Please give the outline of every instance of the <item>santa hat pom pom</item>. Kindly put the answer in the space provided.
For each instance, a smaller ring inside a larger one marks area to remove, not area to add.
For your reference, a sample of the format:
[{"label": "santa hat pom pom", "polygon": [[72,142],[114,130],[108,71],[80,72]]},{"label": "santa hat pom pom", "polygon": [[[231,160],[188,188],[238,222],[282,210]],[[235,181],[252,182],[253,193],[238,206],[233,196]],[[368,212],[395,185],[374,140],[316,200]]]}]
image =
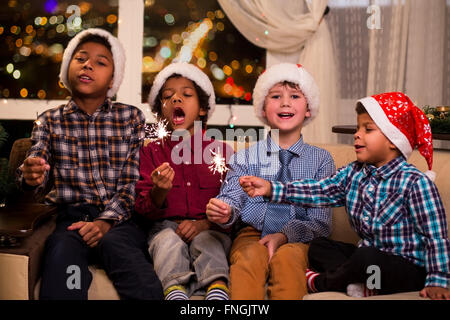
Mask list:
[{"label": "santa hat pom pom", "polygon": [[436,173],[435,172],[431,170],[427,170],[425,173],[425,174],[430,180],[434,182],[436,177]]}]

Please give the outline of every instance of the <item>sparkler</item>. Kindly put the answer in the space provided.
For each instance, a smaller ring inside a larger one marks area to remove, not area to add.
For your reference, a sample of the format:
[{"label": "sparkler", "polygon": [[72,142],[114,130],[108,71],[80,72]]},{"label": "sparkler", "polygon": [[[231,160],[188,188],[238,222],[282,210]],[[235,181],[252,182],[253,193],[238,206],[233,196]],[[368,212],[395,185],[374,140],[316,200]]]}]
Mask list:
[{"label": "sparkler", "polygon": [[145,124],[145,130],[146,138],[150,139],[151,141],[155,141],[159,140],[164,141],[165,138],[170,136],[170,132],[167,128],[168,121],[165,119],[160,119],[162,120],[158,120],[156,124],[149,125]]},{"label": "sparkler", "polygon": [[212,162],[212,163],[209,167],[209,168],[212,172],[214,175],[217,171],[221,176],[220,181],[222,184],[223,180],[223,174],[230,169],[226,166],[226,162],[225,159],[220,152],[220,147],[217,153],[211,150],[211,154],[213,155]]}]

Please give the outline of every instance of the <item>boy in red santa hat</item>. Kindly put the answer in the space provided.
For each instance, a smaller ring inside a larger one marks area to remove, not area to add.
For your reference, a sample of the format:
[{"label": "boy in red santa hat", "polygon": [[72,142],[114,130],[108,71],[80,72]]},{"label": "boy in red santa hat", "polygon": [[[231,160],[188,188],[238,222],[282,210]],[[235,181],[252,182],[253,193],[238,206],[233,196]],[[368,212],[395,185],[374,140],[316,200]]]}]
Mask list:
[{"label": "boy in red santa hat", "polygon": [[[333,176],[319,181],[308,179],[287,183],[271,182],[255,177],[241,177],[240,184],[251,197],[263,196],[274,202],[290,202],[313,207],[346,206],[351,225],[361,238],[358,247],[324,238],[315,239],[310,243],[309,259],[311,270],[307,271],[308,287],[311,292],[324,291],[346,291],[348,295],[361,297],[373,294],[387,294],[405,291],[421,290],[419,295],[435,299],[450,299],[449,283],[450,275],[450,243],[444,206],[434,182],[434,174],[431,170],[433,150],[431,129],[427,119],[421,110],[415,106],[407,96],[399,92],[391,92],[367,97],[358,101],[356,109],[358,116],[358,129],[354,136],[357,161],[342,168]],[[424,174],[406,161],[416,146],[427,162],[429,170]],[[367,270],[379,270],[379,281],[372,281],[372,273]]]}]

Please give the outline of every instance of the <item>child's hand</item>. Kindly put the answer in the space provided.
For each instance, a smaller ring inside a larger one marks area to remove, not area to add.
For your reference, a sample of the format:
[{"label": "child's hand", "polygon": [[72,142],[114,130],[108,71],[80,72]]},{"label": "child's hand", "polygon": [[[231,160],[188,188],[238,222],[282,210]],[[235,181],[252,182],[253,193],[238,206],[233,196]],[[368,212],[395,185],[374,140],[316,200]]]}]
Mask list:
[{"label": "child's hand", "polygon": [[440,287],[435,287],[429,286],[431,287],[426,287],[420,291],[420,296],[425,298],[429,298],[433,300],[442,300],[442,299],[446,300],[450,300],[450,290]]},{"label": "child's hand", "polygon": [[27,185],[32,186],[37,186],[43,183],[45,176],[45,172],[50,170],[50,167],[43,158],[37,157],[26,158],[21,168],[20,168],[23,173],[23,177]]},{"label": "child's hand", "polygon": [[212,222],[217,223],[223,224],[228,222],[230,218],[231,214],[231,207],[226,203],[218,199],[212,197],[206,207],[206,214],[208,218],[208,220]]},{"label": "child's hand", "polygon": [[152,181],[154,185],[158,188],[163,190],[168,191],[172,188],[172,184],[174,177],[175,173],[174,171],[167,162],[164,162],[164,163],[155,169],[151,174]]},{"label": "child's hand", "polygon": [[92,222],[82,221],[75,222],[68,227],[67,226],[67,230],[79,230],[78,232],[88,246],[92,248],[98,245],[98,243],[109,230],[112,226],[110,223],[104,220],[96,220]]},{"label": "child's hand", "polygon": [[268,181],[261,178],[256,177],[252,176],[243,176],[239,178],[239,180],[240,184],[243,189],[250,197],[263,196],[270,197],[271,193],[271,183]]},{"label": "child's hand", "polygon": [[282,245],[286,243],[287,243],[287,237],[282,233],[276,233],[272,234],[269,234],[259,240],[259,243],[266,246],[268,250],[269,257],[269,261],[270,261],[273,255],[278,248]]},{"label": "child's hand", "polygon": [[210,223],[207,219],[203,219],[201,220],[184,220],[179,224],[177,229],[175,230],[176,234],[180,236],[181,239],[187,243],[189,243],[201,232],[209,229],[210,227]]}]

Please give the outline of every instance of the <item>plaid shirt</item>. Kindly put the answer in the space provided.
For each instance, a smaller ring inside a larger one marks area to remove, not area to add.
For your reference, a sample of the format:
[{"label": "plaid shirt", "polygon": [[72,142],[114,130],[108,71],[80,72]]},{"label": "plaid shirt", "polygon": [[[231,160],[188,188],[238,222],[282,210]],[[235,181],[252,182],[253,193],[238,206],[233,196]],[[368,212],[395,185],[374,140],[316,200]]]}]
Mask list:
[{"label": "plaid shirt", "polygon": [[398,157],[378,169],[371,165],[366,165],[356,162],[342,168],[333,176],[320,181],[306,180],[292,182],[285,185],[277,182],[272,182],[272,192],[271,201],[280,202],[293,202],[308,206],[320,207],[335,206],[346,206],[351,225],[361,238],[360,246],[372,246],[389,253],[401,256],[420,266],[425,267],[427,271],[425,286],[435,286],[447,288],[450,275],[450,242],[448,236],[446,217],[444,208],[436,186],[421,172],[413,166],[407,163],[403,157]]},{"label": "plaid shirt", "polygon": [[[113,103],[108,99],[91,115],[87,114],[78,107],[73,100],[64,105],[48,110],[40,115],[33,128],[32,137],[33,145],[28,153],[27,157],[40,157],[45,159],[51,167],[51,175],[55,185],[46,197],[47,202],[58,204],[91,204],[99,207],[102,212],[98,219],[109,219],[117,223],[127,220],[130,216],[135,202],[135,185],[139,178],[139,149],[144,137],[145,118],[142,112],[136,107],[119,103]],[[44,182],[40,187],[44,186],[49,179],[48,173]]]},{"label": "plaid shirt", "polygon": [[[280,169],[279,153],[280,148],[268,135],[267,139],[260,141],[252,146],[233,155],[229,162],[230,170],[227,174],[226,181],[222,185],[221,191],[217,198],[229,204],[232,209],[232,215],[229,222],[221,226],[229,227],[240,218],[244,223],[252,226],[258,230],[262,231],[268,203],[262,197],[250,198],[239,185],[239,177],[249,175],[257,176],[269,180],[275,179]],[[280,231],[288,238],[288,242],[308,242],[316,237],[329,235],[331,231],[331,209],[323,208],[304,208],[299,206],[291,205],[287,213],[291,219]],[[288,166],[293,179],[300,179],[304,178],[319,179],[332,175],[335,171],[334,161],[328,151],[306,144],[301,137],[297,142],[288,149],[295,155]]]}]

